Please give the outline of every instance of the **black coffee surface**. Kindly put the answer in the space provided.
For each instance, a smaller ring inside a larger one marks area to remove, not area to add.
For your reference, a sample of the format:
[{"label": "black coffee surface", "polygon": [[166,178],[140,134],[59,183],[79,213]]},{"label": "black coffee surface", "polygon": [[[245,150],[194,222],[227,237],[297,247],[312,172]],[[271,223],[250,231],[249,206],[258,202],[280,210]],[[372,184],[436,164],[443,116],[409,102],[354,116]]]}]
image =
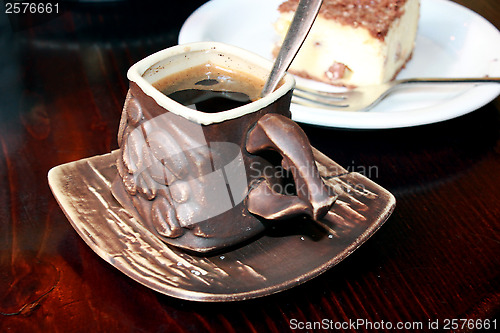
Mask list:
[{"label": "black coffee surface", "polygon": [[265,83],[262,79],[256,77],[251,74],[225,68],[208,63],[183,70],[169,75],[153,83],[154,87],[170,98],[179,103],[202,112],[213,113],[229,110],[247,104],[260,98],[260,93]]},{"label": "black coffee surface", "polygon": [[167,95],[170,98],[181,104],[195,109],[202,112],[210,113],[214,113],[229,110],[252,102],[248,95],[240,92],[222,91],[211,90],[189,89],[182,90],[179,90]]}]

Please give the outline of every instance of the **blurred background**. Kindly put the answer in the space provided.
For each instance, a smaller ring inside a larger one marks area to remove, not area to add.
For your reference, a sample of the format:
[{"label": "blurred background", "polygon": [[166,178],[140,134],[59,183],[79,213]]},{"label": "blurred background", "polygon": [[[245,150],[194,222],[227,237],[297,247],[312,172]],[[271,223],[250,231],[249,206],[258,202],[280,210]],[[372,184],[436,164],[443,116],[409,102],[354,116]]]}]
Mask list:
[{"label": "blurred background", "polygon": [[[3,1],[0,16],[0,105],[0,123],[8,127],[8,120],[19,112],[24,115],[29,122],[36,123],[29,126],[41,136],[48,135],[49,129],[39,125],[48,119],[45,108],[64,96],[78,94],[76,82],[81,81],[82,90],[87,83],[94,91],[94,108],[104,107],[109,109],[108,101],[113,99],[108,87],[104,87],[99,91],[99,86],[106,81],[115,88],[116,97],[120,102],[124,99],[128,85],[125,74],[131,65],[142,58],[161,49],[177,44],[177,37],[182,24],[193,11],[206,1],[201,0],[175,1],[130,0],[61,0],[57,1],[31,1],[30,3],[51,3],[52,12],[32,13],[28,10],[23,13],[14,13],[11,6],[15,1]],[[112,105],[117,110],[114,115],[117,119],[122,106]],[[118,126],[116,121],[110,120],[110,128]],[[64,91],[71,88],[72,92]],[[83,72],[77,71],[83,67]],[[9,7],[11,12],[7,14]]]}]

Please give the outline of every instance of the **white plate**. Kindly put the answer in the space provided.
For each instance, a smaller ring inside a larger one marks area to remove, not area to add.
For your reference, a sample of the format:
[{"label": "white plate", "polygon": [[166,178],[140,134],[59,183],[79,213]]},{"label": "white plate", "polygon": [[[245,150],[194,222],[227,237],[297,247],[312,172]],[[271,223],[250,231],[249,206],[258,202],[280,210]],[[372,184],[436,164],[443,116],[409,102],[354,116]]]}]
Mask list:
[{"label": "white plate", "polygon": [[[445,0],[421,0],[421,15],[414,56],[397,78],[414,77],[465,77],[500,76],[500,32],[490,23],[476,13],[451,1]],[[500,84],[484,84],[480,86],[464,85],[456,85],[443,87],[413,88],[394,93],[368,112],[352,112],[328,110],[291,104],[292,118],[299,122],[319,125],[346,128],[369,129],[406,127],[433,123],[453,118],[475,110],[490,102],[500,94]],[[277,17],[277,6],[283,0],[211,0],[194,12],[184,23],[179,36],[179,44],[200,41],[218,41],[244,48],[271,59],[271,49],[277,38],[272,26]]]}]

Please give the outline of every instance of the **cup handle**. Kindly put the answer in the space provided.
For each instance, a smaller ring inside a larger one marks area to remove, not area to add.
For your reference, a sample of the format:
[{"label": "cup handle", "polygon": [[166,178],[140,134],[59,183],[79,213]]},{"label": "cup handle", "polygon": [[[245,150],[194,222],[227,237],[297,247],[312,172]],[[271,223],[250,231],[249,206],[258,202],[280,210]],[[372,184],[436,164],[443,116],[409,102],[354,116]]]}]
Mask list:
[{"label": "cup handle", "polygon": [[256,154],[265,150],[275,150],[282,156],[282,167],[292,173],[295,183],[296,195],[288,195],[276,192],[266,178],[259,179],[250,191],[247,198],[247,208],[249,212],[269,220],[275,220],[292,217],[297,215],[306,214],[316,221],[322,219],[330,209],[338,196],[329,194],[329,189],[324,183],[319,174],[308,138],[301,128],[293,120],[278,114],[267,114],[258,120],[255,127],[250,130],[246,142],[246,148],[249,153]]}]

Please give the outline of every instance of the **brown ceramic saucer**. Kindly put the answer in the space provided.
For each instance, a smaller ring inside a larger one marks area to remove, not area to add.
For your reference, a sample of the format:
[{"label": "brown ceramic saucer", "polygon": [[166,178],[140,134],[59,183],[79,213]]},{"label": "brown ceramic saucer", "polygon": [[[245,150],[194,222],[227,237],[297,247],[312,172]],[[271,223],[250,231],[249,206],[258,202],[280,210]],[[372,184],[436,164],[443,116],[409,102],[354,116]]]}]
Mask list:
[{"label": "brown ceramic saucer", "polygon": [[49,184],[62,209],[77,232],[98,255],[128,276],[151,289],[178,298],[197,301],[228,301],[243,300],[267,295],[290,288],[313,278],[337,264],[360,246],[387,220],[395,206],[395,199],[392,194],[362,175],[349,172],[315,149],[314,154],[321,175],[327,184],[335,188],[339,196],[331,211],[335,221],[328,232],[314,223],[303,218],[280,222],[287,225],[268,228],[266,232],[250,242],[224,252],[203,256],[188,253],[165,244],[144,228],[122,208],[112,196],[110,186],[117,173],[115,162],[118,151],[58,166],[49,171]]}]

